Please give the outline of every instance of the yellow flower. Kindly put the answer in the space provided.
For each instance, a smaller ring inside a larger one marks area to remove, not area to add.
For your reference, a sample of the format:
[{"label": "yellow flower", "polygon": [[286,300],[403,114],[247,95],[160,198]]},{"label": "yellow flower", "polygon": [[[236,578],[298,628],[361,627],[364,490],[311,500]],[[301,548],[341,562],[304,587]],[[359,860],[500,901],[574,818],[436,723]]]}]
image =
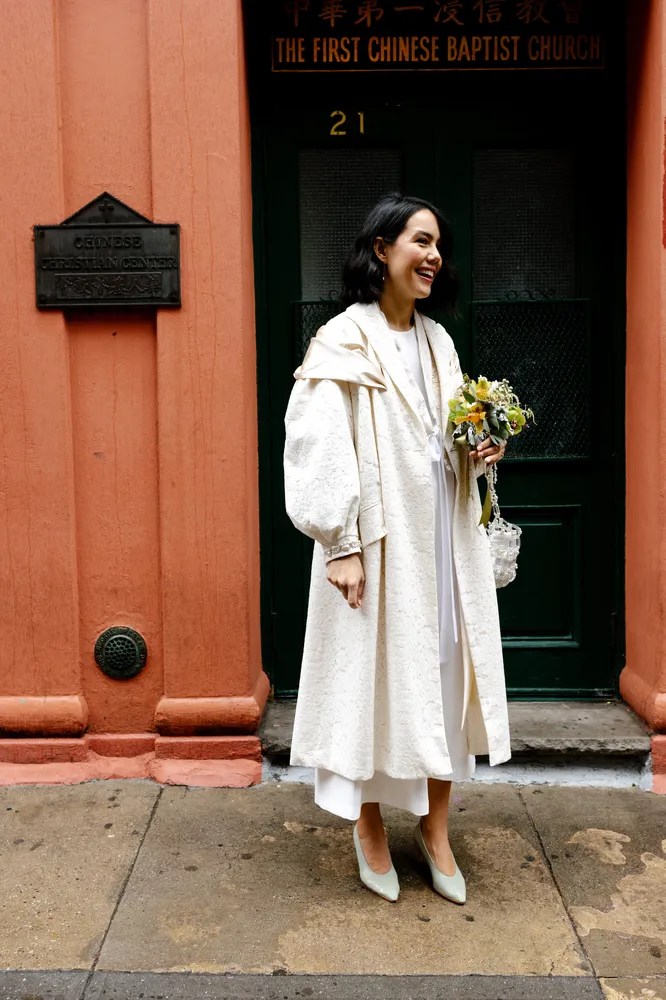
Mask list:
[{"label": "yellow flower", "polygon": [[478,379],[476,386],[476,396],[478,399],[483,401],[488,400],[492,389],[490,382],[485,378],[482,377]]},{"label": "yellow flower", "polygon": [[468,421],[478,425],[483,422],[485,411],[482,405],[478,403],[473,405],[468,413],[461,416],[456,417],[454,422],[458,425]]}]

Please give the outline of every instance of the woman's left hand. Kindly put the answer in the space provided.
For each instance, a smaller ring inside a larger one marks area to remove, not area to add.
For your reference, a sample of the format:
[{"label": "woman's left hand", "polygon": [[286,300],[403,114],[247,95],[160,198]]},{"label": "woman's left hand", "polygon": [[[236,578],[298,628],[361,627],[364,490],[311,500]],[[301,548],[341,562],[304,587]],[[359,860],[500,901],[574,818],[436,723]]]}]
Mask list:
[{"label": "woman's left hand", "polygon": [[479,458],[484,459],[487,466],[495,464],[503,457],[506,449],[506,441],[503,441],[501,445],[495,445],[490,438],[485,438],[474,450],[470,451],[470,458],[474,459]]}]

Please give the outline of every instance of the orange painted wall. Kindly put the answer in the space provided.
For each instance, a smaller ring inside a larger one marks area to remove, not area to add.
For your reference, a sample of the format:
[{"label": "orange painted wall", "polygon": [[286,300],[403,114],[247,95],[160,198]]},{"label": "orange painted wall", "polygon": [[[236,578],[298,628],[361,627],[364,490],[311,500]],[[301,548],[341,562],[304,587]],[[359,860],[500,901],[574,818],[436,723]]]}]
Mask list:
[{"label": "orange painted wall", "polygon": [[[0,291],[0,587],[8,599],[0,601],[0,731],[65,735],[91,731],[188,733],[255,729],[268,688],[260,657],[256,389],[248,120],[240,2],[230,0],[46,0],[38,4],[11,3],[4,12],[6,44],[1,72],[3,157],[0,161],[0,204],[3,229],[12,251]],[[106,189],[155,221],[180,222],[183,309],[169,312],[40,313],[35,309],[32,225],[57,222]],[[113,624],[132,625],[146,637],[149,653],[146,669],[132,681],[112,681],[94,663],[93,646],[99,632]]]},{"label": "orange painted wall", "polygon": [[[666,350],[666,258],[664,240],[664,130],[666,67],[663,0],[632,6],[628,22],[628,110],[627,357],[626,379],[627,435],[626,614],[627,640],[627,665],[621,676],[621,694],[656,730],[666,731],[666,467],[661,450],[666,439]],[[631,414],[643,412],[647,402],[656,418],[650,433],[637,433]]]},{"label": "orange painted wall", "polygon": [[[0,297],[0,599],[0,727],[11,730],[13,725],[78,732],[84,728],[88,712],[80,695],[79,624],[73,446],[68,337],[62,313],[38,314],[35,308],[31,223],[64,217],[64,197],[60,141],[60,113],[57,82],[59,69],[51,5],[47,4],[13,4],[5,11],[4,54],[0,78],[0,123],[4,149],[0,161],[0,218],[6,249]],[[40,696],[19,704],[18,696]]]},{"label": "orange painted wall", "polygon": [[[155,317],[138,313],[123,315],[69,315],[65,321],[69,349],[80,622],[80,653],[83,687],[93,731],[137,732],[152,729],[154,707],[163,689],[162,671],[157,456]],[[60,0],[56,7],[56,38],[60,72],[61,158],[67,216],[106,188],[141,213],[152,216],[147,20],[144,0],[121,0],[112,5],[83,4],[78,0]],[[131,682],[119,682],[105,676],[94,662],[93,647],[100,630],[114,624],[129,624],[143,634],[150,650],[150,666]]]},{"label": "orange painted wall", "polygon": [[[162,311],[157,320],[162,572],[165,696],[158,709],[158,725],[170,732],[205,726],[245,727],[258,716],[254,701],[265,702],[268,681],[260,668],[257,415],[248,102],[246,97],[241,5],[235,0],[200,0],[195,5],[176,0],[150,0],[151,106],[154,212],[161,218],[178,218],[183,227],[184,307],[178,314]],[[248,701],[214,703],[217,697],[244,696]],[[195,691],[200,702],[186,701]]]}]

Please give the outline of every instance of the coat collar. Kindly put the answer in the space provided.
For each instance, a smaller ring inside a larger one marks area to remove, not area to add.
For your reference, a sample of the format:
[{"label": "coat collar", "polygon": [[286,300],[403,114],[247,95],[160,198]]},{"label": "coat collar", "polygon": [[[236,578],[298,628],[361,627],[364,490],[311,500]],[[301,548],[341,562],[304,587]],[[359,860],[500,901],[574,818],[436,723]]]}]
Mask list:
[{"label": "coat collar", "polygon": [[293,374],[295,379],[328,379],[354,383],[383,391],[386,387],[386,382],[379,364],[370,359],[365,351],[356,348],[356,345],[340,345],[328,342],[318,333],[310,342],[302,363]]}]

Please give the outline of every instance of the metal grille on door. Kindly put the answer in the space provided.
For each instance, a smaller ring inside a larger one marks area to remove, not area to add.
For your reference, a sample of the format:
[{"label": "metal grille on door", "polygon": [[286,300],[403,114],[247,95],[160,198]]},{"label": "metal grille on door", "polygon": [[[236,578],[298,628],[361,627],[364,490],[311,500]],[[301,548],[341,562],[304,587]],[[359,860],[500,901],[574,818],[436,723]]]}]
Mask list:
[{"label": "metal grille on door", "polygon": [[535,412],[537,425],[511,443],[510,458],[584,458],[589,452],[590,300],[576,298],[575,159],[572,151],[547,149],[487,149],[474,152],[473,265],[474,372],[494,379],[508,374],[520,398],[529,401]]}]

